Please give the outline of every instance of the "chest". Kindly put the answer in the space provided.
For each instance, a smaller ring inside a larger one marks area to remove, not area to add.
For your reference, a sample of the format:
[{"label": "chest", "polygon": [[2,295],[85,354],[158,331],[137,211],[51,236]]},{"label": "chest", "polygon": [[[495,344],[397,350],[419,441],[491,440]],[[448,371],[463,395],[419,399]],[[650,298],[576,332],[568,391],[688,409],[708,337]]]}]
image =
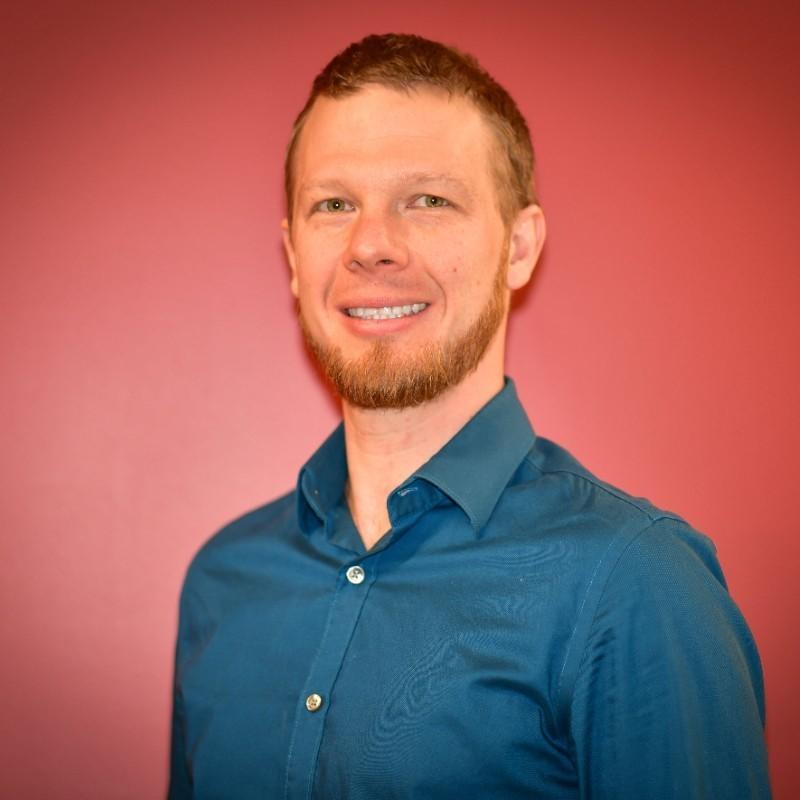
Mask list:
[{"label": "chest", "polygon": [[557,717],[558,679],[574,612],[558,557],[514,557],[489,550],[451,559],[352,559],[332,569],[308,572],[302,582],[293,570],[258,581],[219,610],[217,618],[187,657],[181,675],[189,749],[198,797],[226,796],[233,782],[245,780],[234,796],[305,798],[516,796],[569,797],[574,786],[573,769]]}]

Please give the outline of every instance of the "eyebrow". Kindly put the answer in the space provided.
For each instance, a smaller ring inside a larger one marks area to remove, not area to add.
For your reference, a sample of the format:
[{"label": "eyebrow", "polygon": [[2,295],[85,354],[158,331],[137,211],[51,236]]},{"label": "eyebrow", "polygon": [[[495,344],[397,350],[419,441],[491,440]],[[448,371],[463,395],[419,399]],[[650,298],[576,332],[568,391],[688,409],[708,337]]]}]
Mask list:
[{"label": "eyebrow", "polygon": [[472,194],[465,182],[460,179],[446,173],[413,172],[411,173],[401,173],[400,180],[404,183],[416,184],[417,183],[441,183],[453,186],[467,194]]},{"label": "eyebrow", "polygon": [[[473,193],[464,181],[454,176],[444,173],[418,172],[406,172],[399,175],[395,182],[403,185],[426,184],[430,183],[445,184],[471,197]],[[306,182],[299,187],[298,193],[301,194],[318,190],[347,192],[346,184],[338,179],[322,179],[324,180]]]}]

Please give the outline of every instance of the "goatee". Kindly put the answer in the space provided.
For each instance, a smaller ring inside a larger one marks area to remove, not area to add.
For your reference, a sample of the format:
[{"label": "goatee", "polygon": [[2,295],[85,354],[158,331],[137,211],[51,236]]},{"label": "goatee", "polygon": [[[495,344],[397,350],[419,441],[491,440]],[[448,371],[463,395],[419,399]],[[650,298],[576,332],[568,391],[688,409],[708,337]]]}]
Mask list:
[{"label": "goatee", "polygon": [[428,344],[409,353],[403,353],[398,344],[383,340],[376,341],[366,353],[356,359],[345,359],[339,346],[327,346],[311,335],[300,308],[300,323],[306,342],[339,395],[352,406],[373,409],[399,409],[417,406],[432,400],[459,383],[477,367],[505,317],[507,298],[505,269],[508,249],[504,246],[489,300],[466,332],[451,341]]}]

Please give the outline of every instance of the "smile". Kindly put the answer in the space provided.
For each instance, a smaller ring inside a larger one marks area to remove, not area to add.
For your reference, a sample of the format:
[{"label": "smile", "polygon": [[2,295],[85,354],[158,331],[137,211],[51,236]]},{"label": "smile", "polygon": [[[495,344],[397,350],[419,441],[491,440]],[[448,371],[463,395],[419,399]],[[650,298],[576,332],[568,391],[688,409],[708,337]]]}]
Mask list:
[{"label": "smile", "polygon": [[346,313],[350,316],[370,320],[379,320],[394,319],[417,314],[426,308],[428,304],[424,303],[415,303],[411,305],[375,307],[358,307],[346,309]]}]

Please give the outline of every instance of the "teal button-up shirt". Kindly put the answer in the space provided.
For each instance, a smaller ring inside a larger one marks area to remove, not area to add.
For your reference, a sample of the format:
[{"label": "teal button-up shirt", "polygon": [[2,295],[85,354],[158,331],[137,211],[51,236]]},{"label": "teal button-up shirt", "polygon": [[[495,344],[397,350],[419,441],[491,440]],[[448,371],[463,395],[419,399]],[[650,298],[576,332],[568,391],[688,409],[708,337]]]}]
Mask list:
[{"label": "teal button-up shirt", "polygon": [[341,426],[301,470],[296,491],[231,523],[202,548],[189,569],[182,595],[175,681],[171,798],[363,800],[477,798],[619,798],[623,800],[769,798],[763,728],[764,710],[761,668],[753,638],[726,588],[711,542],[679,519],[596,479],[560,447],[534,434],[510,382],[438,453],[392,492],[387,502],[392,530],[366,552],[343,497],[347,471]]}]

